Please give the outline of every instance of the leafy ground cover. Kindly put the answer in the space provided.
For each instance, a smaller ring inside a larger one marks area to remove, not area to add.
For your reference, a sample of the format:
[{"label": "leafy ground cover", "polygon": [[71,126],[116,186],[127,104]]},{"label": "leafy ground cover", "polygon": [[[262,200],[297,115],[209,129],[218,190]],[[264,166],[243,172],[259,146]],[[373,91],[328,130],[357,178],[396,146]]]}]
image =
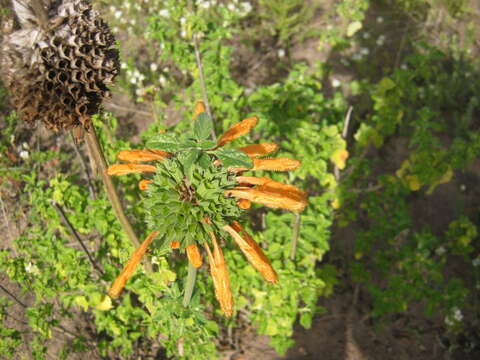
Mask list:
[{"label": "leafy ground cover", "polygon": [[[167,134],[182,136],[191,131],[193,106],[203,95],[198,59],[199,54],[215,131],[219,135],[233,124],[254,114],[260,121],[248,136],[236,140],[235,146],[272,141],[281,146],[276,156],[300,159],[303,165],[294,172],[273,174],[272,178],[308,191],[308,207],[300,214],[253,205],[244,219],[280,277],[277,286],[263,281],[233,244],[222,242],[237,309],[231,319],[219,312],[207,266],[200,267],[189,306],[183,304],[188,269],[186,257],[180,251],[156,247],[147,255],[155,271],[137,270],[118,299],[111,299],[106,292],[134,250],[117,221],[84,144],[77,144],[68,136],[24,125],[11,107],[7,91],[0,87],[0,225],[4,236],[0,247],[1,303],[0,352],[10,358],[61,359],[91,358],[280,359],[421,359],[475,359],[480,353],[478,291],[480,287],[480,255],[478,246],[480,161],[478,34],[480,7],[475,1],[427,0],[377,1],[166,1],[148,0],[95,2],[117,37],[122,69],[113,96],[93,120],[109,164],[115,163],[118,151],[144,147]],[[154,225],[172,226],[176,219],[147,210],[152,207],[138,188],[139,175],[115,179],[128,215],[140,237],[146,237]],[[8,25],[9,4],[2,2],[1,22]],[[197,230],[188,228],[190,241],[199,240]]]}]

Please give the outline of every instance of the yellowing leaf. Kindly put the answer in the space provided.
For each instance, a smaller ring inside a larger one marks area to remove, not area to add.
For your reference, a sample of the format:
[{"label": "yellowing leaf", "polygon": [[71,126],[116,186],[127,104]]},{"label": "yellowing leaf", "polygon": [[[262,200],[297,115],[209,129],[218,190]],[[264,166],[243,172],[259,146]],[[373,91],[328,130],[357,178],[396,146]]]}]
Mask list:
[{"label": "yellowing leaf", "polygon": [[346,165],[346,161],[349,155],[348,151],[344,149],[338,149],[331,155],[330,159],[335,165],[338,169],[344,169]]},{"label": "yellowing leaf", "polygon": [[403,178],[405,173],[408,169],[410,165],[409,160],[405,160],[402,164],[400,168],[396,172],[396,176],[400,178]]},{"label": "yellowing leaf", "polygon": [[408,188],[412,191],[418,191],[421,187],[422,186],[417,176],[415,175],[409,175],[405,177],[405,180],[407,183]]},{"label": "yellowing leaf", "polygon": [[87,300],[85,296],[76,296],[74,299],[74,303],[78,306],[79,306],[85,311],[87,311],[89,305]]},{"label": "yellowing leaf", "polygon": [[341,204],[340,203],[339,199],[337,198],[335,198],[331,203],[332,208],[335,209],[339,209]]},{"label": "yellowing leaf", "polygon": [[102,301],[94,307],[98,310],[105,311],[106,311],[110,310],[112,307],[112,302],[111,298],[107,295],[105,295]]},{"label": "yellowing leaf", "polygon": [[453,175],[453,172],[451,168],[449,167],[445,173],[436,181],[430,185],[426,193],[426,194],[430,195],[438,185],[443,184],[448,182],[452,179]]},{"label": "yellowing leaf", "polygon": [[363,256],[363,253],[358,251],[359,252],[355,252],[354,256],[356,260],[360,260]]},{"label": "yellowing leaf", "polygon": [[359,21],[355,21],[351,23],[350,23],[347,28],[347,37],[349,37],[353,36],[356,32],[362,28],[362,23]]}]

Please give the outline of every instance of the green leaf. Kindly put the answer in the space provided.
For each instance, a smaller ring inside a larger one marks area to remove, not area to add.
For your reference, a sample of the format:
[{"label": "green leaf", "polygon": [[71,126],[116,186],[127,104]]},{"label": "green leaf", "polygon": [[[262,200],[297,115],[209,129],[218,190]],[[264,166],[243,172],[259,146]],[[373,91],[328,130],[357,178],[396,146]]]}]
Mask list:
[{"label": "green leaf", "polygon": [[195,149],[191,149],[181,153],[180,157],[179,155],[179,160],[182,164],[184,170],[184,174],[186,175],[188,179],[191,179],[192,177],[193,166],[201,154],[201,151]]},{"label": "green leaf", "polygon": [[152,139],[147,142],[147,147],[149,147],[170,152],[174,151],[178,151],[181,147],[180,143],[176,134],[170,133],[160,133],[152,137]]},{"label": "green leaf", "polygon": [[212,153],[222,161],[223,166],[227,168],[237,167],[242,168],[247,168],[249,169],[253,167],[253,164],[250,158],[244,153],[239,150],[233,149],[219,149]]},{"label": "green leaf", "polygon": [[194,135],[196,139],[200,141],[208,139],[211,134],[212,134],[213,130],[213,123],[211,118],[205,113],[201,113],[196,119],[194,123]]},{"label": "green leaf", "polygon": [[199,158],[198,159],[198,164],[202,169],[206,170],[210,167],[212,163],[208,155],[203,152],[202,152]]}]

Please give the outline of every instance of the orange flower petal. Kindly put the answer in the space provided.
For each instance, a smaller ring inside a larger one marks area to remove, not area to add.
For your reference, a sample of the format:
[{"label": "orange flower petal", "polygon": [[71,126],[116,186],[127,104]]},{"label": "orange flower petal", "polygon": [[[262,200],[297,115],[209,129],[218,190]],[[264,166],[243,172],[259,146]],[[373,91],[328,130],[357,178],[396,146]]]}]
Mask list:
[{"label": "orange flower petal", "polygon": [[307,194],[303,191],[295,186],[286,184],[279,182],[273,180],[268,178],[260,177],[237,176],[236,179],[240,184],[257,185],[261,185],[267,188],[270,188],[274,190],[278,190],[292,193],[293,194],[297,194],[302,197],[306,197]]},{"label": "orange flower petal", "polygon": [[252,170],[263,170],[284,171],[289,171],[297,169],[301,164],[301,162],[297,160],[289,158],[273,158],[269,159],[253,159],[254,166]]},{"label": "orange flower petal", "polygon": [[114,164],[110,166],[109,167],[107,171],[108,175],[123,175],[133,173],[155,172],[156,171],[156,167],[152,165],[143,164],[129,163],[127,164]]},{"label": "orange flower petal", "polygon": [[172,241],[170,245],[171,248],[174,249],[179,249],[180,247],[180,242],[178,241]]},{"label": "orange flower petal", "polygon": [[201,113],[205,113],[206,112],[206,108],[204,102],[202,101],[197,101],[197,102],[194,109],[194,113],[192,119],[193,120],[195,120]]},{"label": "orange flower petal", "polygon": [[231,225],[226,225],[222,228],[231,235],[250,263],[257,271],[259,271],[266,280],[272,283],[276,283],[278,281],[278,277],[275,271],[272,267],[269,260],[265,255],[259,245],[255,241],[242,227],[238,222],[234,221]]},{"label": "orange flower petal", "polygon": [[196,268],[197,268],[201,267],[202,263],[202,257],[198,247],[196,244],[191,244],[186,247],[186,249],[187,257],[190,263],[191,264]]},{"label": "orange flower petal", "polygon": [[306,198],[301,196],[298,194],[280,190],[268,188],[268,187],[259,186],[254,188],[235,188],[224,192],[225,196],[233,196],[240,199],[245,199],[265,205],[269,207],[286,209],[298,212],[303,211],[307,204]]},{"label": "orange flower petal", "polygon": [[159,150],[147,149],[142,150],[138,149],[133,150],[122,150],[117,154],[117,158],[124,161],[139,162],[148,161],[163,160],[171,155],[170,153],[163,151]]},{"label": "orange flower petal", "polygon": [[231,141],[249,132],[258,122],[258,118],[254,116],[255,117],[250,117],[243,120],[231,126],[221,137],[217,142],[218,146],[222,146]]},{"label": "orange flower petal", "polygon": [[256,157],[263,156],[269,154],[278,150],[278,145],[273,143],[262,143],[258,144],[254,144],[239,148],[242,152],[246,153],[249,157]]},{"label": "orange flower petal", "polygon": [[238,207],[245,210],[250,208],[251,206],[251,201],[244,199],[239,199],[237,202]]},{"label": "orange flower petal", "polygon": [[144,179],[140,180],[138,185],[140,190],[146,190],[148,188],[148,184],[149,184],[154,181],[152,180],[147,179]]},{"label": "orange flower petal", "polygon": [[232,316],[233,312],[233,299],[228,274],[228,270],[221,249],[218,244],[214,234],[210,233],[213,245],[213,254],[211,251],[207,243],[204,244],[208,255],[210,265],[210,269],[217,299],[219,301],[221,309],[226,316]]},{"label": "orange flower petal", "polygon": [[153,231],[144,241],[137,249],[133,254],[125,266],[120,274],[115,280],[108,293],[110,297],[115,298],[119,296],[128,280],[134,272],[137,266],[147,251],[148,247],[153,240],[159,233],[159,231]]}]

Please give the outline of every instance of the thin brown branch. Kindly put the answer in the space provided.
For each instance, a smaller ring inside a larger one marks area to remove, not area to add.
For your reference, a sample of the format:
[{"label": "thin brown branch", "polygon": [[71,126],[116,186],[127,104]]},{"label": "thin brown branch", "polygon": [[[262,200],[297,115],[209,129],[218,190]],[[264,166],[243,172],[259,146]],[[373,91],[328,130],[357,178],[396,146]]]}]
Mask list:
[{"label": "thin brown branch", "polygon": [[28,306],[19,299],[11,292],[2,285],[0,283],[0,289],[2,290],[8,295],[18,304],[22,307],[25,308]]},{"label": "thin brown branch", "polygon": [[74,237],[79,243],[83,250],[86,254],[90,262],[95,269],[102,275],[105,273],[102,270],[95,261],[90,253],[90,252],[81,238],[78,233],[69,220],[66,215],[63,209],[58,203],[54,202],[53,203],[53,204],[57,212],[66,226],[67,226]]},{"label": "thin brown branch", "polygon": [[[90,152],[101,174],[101,176],[105,186],[107,195],[114,211],[125,232],[126,232],[134,248],[138,248],[140,246],[140,242],[126,216],[111,177],[107,173],[107,164],[96,133],[94,126],[92,125],[91,129],[87,132],[86,137],[87,144],[90,150]],[[149,272],[152,272],[152,267],[147,258],[144,258],[145,269]]]},{"label": "thin brown branch", "polygon": [[81,165],[85,174],[89,191],[90,198],[94,200],[96,199],[96,196],[91,177],[89,169],[85,160],[74,137],[72,133],[70,133],[73,141],[74,149],[76,153],[76,154],[80,160]]}]

